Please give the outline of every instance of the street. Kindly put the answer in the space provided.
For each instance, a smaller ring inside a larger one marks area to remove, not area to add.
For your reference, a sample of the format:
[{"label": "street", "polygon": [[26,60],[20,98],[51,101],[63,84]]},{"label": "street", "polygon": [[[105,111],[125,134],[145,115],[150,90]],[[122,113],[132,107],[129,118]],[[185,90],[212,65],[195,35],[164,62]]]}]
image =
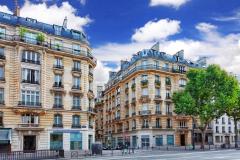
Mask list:
[{"label": "street", "polygon": [[137,153],[131,155],[119,156],[112,156],[94,157],[90,157],[85,159],[107,160],[120,160],[124,159],[133,160],[146,160],[150,159],[159,160],[211,160],[209,159],[216,160],[240,160],[240,151],[238,150],[219,150],[218,151],[214,151],[194,152],[182,152],[162,151],[145,151]]}]

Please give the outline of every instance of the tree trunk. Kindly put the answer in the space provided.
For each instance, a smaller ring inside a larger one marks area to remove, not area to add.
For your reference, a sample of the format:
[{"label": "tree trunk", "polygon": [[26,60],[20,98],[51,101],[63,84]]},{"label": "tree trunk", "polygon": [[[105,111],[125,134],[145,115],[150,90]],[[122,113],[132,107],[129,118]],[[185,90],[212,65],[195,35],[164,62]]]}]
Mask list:
[{"label": "tree trunk", "polygon": [[235,148],[238,148],[238,133],[237,124],[237,120],[234,116],[234,125],[235,139]]},{"label": "tree trunk", "polygon": [[192,119],[192,146],[193,148],[191,149],[195,150],[195,143],[194,132],[195,126],[194,125],[195,121],[193,116]]},{"label": "tree trunk", "polygon": [[203,149],[204,151],[205,143],[205,135],[206,129],[208,125],[209,124],[204,124],[206,125],[202,128],[201,132],[202,130],[202,136],[201,149]]}]

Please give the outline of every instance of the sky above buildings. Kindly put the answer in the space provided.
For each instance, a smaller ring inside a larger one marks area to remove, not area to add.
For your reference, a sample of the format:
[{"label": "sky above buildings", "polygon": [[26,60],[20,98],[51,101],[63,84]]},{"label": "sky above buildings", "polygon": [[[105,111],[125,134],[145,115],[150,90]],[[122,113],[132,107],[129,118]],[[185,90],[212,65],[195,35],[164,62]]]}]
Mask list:
[{"label": "sky above buildings", "polygon": [[[189,59],[195,60],[200,56],[207,56],[210,63],[215,63],[220,65],[230,72],[240,74],[240,0],[71,0],[67,1],[61,0],[19,0],[21,11],[20,16],[35,18],[46,23],[62,25],[64,17],[67,16],[68,20],[68,27],[81,30],[87,34],[95,55],[98,60],[98,64],[95,72],[96,78],[96,84],[104,84],[108,79],[108,71],[118,69],[120,60],[130,59],[131,55],[145,48],[149,48],[156,42],[160,42],[160,50],[169,54],[173,54],[182,49],[185,51],[185,57]],[[14,6],[13,0],[0,0],[0,11],[12,13]]]}]

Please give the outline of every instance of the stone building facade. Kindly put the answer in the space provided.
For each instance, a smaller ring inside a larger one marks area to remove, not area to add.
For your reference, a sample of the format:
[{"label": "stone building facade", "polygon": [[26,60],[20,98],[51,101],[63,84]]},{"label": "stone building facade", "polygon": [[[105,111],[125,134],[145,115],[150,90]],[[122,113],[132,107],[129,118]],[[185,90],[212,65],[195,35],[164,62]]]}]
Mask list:
[{"label": "stone building facade", "polygon": [[0,109],[0,149],[5,150],[19,151],[26,150],[59,149],[70,150],[89,149],[91,145],[95,140],[95,132],[94,119],[95,115],[94,108],[93,79],[93,70],[96,65],[96,59],[92,56],[90,47],[85,35],[81,32],[73,29],[68,29],[66,25],[62,26],[46,24],[30,18],[25,18],[0,12]]},{"label": "stone building facade", "polygon": [[105,146],[116,147],[124,145],[143,148],[146,147],[156,147],[166,145],[186,145],[191,144],[192,140],[191,138],[192,122],[191,118],[187,116],[179,116],[174,113],[174,105],[171,98],[174,91],[177,91],[183,89],[187,81],[185,73],[191,68],[195,68],[204,67],[206,64],[205,59],[200,59],[196,62],[184,59],[184,52],[180,51],[173,55],[167,54],[158,50],[159,46],[155,45],[152,49],[145,49],[133,55],[130,61],[121,61],[121,69],[117,72],[110,72],[108,83],[105,85],[103,111],[103,142]]}]

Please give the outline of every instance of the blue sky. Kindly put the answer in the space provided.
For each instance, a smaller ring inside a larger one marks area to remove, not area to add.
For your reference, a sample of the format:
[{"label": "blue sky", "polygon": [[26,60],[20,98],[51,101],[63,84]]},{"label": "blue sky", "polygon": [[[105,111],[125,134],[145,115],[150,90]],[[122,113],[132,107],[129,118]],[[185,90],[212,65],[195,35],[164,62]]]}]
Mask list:
[{"label": "blue sky", "polygon": [[[208,56],[210,62],[219,64],[230,72],[239,73],[240,55],[239,39],[240,39],[240,0],[73,0],[69,1],[55,0],[30,0],[32,1],[19,0],[21,11],[21,16],[37,18],[44,22],[61,24],[65,16],[68,16],[68,21],[69,27],[83,30],[88,36],[93,49],[93,52],[98,59],[97,73],[102,73],[96,76],[96,81],[100,83],[107,81],[107,74],[109,70],[116,70],[119,66],[119,59],[129,59],[131,55],[144,48],[150,48],[156,41],[160,42],[160,50],[173,54],[179,50],[184,49],[186,57],[194,60],[201,56]],[[1,0],[0,6],[0,10],[10,12],[13,10],[13,0]]]}]

